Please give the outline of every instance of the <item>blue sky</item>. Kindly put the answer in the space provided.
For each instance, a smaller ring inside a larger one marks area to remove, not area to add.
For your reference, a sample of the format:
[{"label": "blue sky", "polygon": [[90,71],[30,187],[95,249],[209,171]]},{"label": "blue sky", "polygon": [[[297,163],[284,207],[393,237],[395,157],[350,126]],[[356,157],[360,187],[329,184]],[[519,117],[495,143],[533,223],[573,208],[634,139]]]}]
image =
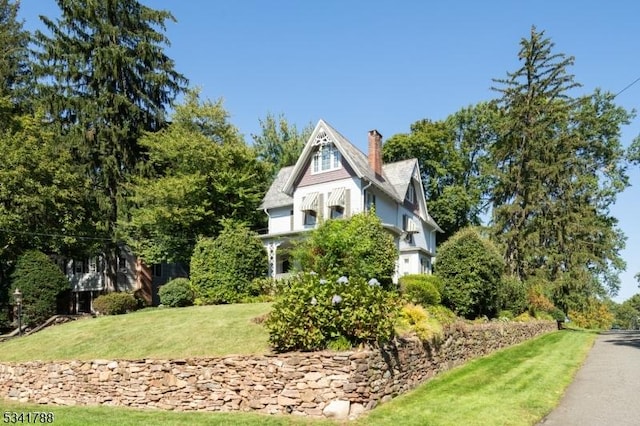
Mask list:
[{"label": "blue sky", "polygon": [[[527,37],[533,24],[555,42],[556,51],[575,57],[575,66],[570,70],[583,86],[577,93],[590,93],[597,87],[615,94],[640,77],[639,24],[640,3],[629,0],[609,2],[555,1],[485,1],[397,2],[368,0],[310,2],[286,0],[217,1],[195,0],[142,0],[149,7],[170,10],[179,22],[168,24],[167,34],[172,44],[167,53],[176,61],[176,68],[190,80],[190,84],[201,88],[203,97],[212,99],[223,98],[232,120],[249,142],[251,134],[260,131],[259,120],[269,112],[284,115],[299,128],[323,118],[364,151],[368,129],[377,129],[386,137],[408,130],[411,123],[422,118],[442,119],[462,108],[498,96],[491,89],[493,78],[501,78],[518,67],[517,55],[520,38]],[[633,275],[640,272],[640,166],[629,172],[632,186],[620,195],[613,211],[628,239],[623,255],[628,265],[617,300],[621,302],[640,291]],[[57,16],[55,0],[22,0],[21,17],[29,30],[40,27],[37,15]],[[627,109],[638,109],[640,82],[618,95],[616,102]],[[640,132],[640,118],[623,128],[622,141],[626,147]]]}]

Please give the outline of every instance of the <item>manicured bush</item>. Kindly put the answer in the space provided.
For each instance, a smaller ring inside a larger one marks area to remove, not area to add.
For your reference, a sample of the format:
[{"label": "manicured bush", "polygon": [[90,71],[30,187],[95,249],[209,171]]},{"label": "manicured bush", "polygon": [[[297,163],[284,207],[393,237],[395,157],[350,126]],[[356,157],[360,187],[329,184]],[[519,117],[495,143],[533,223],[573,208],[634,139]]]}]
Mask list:
[{"label": "manicured bush", "polygon": [[188,278],[176,278],[161,286],[158,292],[162,304],[169,307],[181,307],[190,306],[194,304],[195,295]]},{"label": "manicured bush", "polygon": [[69,281],[57,265],[51,261],[47,255],[39,251],[26,251],[18,259],[14,271],[11,276],[11,295],[17,287],[23,294],[22,313],[22,324],[30,326],[38,325],[57,313],[57,307],[69,296],[71,289]]},{"label": "manicured bush", "polygon": [[115,315],[124,314],[136,310],[138,305],[136,300],[132,294],[121,292],[113,292],[97,297],[93,302],[93,308],[98,314],[105,315]]},{"label": "manicured bush", "polygon": [[412,332],[419,338],[424,341],[442,338],[443,334],[443,330],[442,325],[436,319],[429,315],[423,306],[410,303],[403,306],[401,311],[400,318],[398,322],[398,329],[403,332]]},{"label": "manicured bush", "polygon": [[392,336],[399,309],[396,295],[383,289],[378,281],[374,279],[366,280],[362,278],[332,277],[322,278],[316,273],[303,273],[292,278],[289,286],[283,290],[265,324],[269,332],[270,343],[276,351],[307,350],[318,350],[327,348],[330,342],[338,343],[340,347],[344,347],[344,339],[354,346],[363,343],[387,342]]},{"label": "manicured bush", "polygon": [[267,273],[267,259],[266,252],[256,233],[248,229],[245,225],[226,220],[223,224],[223,230],[216,239],[204,238],[198,241],[191,259],[191,282],[197,293],[197,297],[206,304],[237,303],[250,294],[252,280]]},{"label": "manicured bush", "polygon": [[437,260],[436,273],[442,278],[444,285],[442,296],[442,303],[458,314],[470,319],[485,316],[494,318],[500,307],[500,289],[504,266],[504,262],[501,255],[495,245],[473,228],[466,228],[456,233],[440,247]]},{"label": "manicured bush", "polygon": [[347,219],[327,220],[312,232],[310,236],[297,246],[293,253],[294,263],[299,265],[303,271],[314,271],[323,276],[340,276],[359,277],[365,279],[376,276],[385,289],[391,288],[398,252],[392,237],[383,227],[380,219],[373,211],[355,215]]},{"label": "manicured bush", "polygon": [[441,300],[441,295],[439,290],[442,286],[442,280],[438,277],[433,275],[419,274],[413,274],[411,275],[406,275],[400,278],[399,281],[400,288],[403,295],[408,301],[425,306],[439,304]]}]

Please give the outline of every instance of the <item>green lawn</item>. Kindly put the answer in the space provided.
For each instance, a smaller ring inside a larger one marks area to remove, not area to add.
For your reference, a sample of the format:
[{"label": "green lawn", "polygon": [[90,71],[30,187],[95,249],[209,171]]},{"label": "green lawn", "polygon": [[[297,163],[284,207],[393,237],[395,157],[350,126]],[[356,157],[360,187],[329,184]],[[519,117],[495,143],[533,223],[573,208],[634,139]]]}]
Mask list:
[{"label": "green lawn", "polygon": [[568,330],[548,334],[497,353],[491,356],[475,360],[461,367],[441,375],[412,392],[402,395],[372,411],[367,418],[362,419],[362,424],[370,425],[479,425],[483,426],[498,425],[528,425],[535,424],[555,407],[587,355],[596,337],[594,332]]},{"label": "green lawn", "polygon": [[271,304],[259,303],[164,309],[150,309],[123,315],[84,319],[48,328],[29,336],[0,343],[0,361],[59,360],[77,359],[82,360],[97,359],[182,358],[186,357],[265,353],[269,350],[268,335],[263,326],[254,323],[252,319],[269,312]]},{"label": "green lawn", "polygon": [[[347,423],[357,425],[533,425],[554,408],[585,358],[597,334],[591,332],[567,330],[551,333],[470,363],[443,374],[413,391],[380,406],[356,422]],[[242,413],[181,413],[108,407],[56,407],[0,401],[3,411],[19,411],[34,410],[55,412],[55,425],[108,425],[118,426],[143,424],[176,425],[292,425],[309,424],[316,425],[333,424],[329,421],[302,419],[291,416],[270,416]],[[229,335],[230,339],[243,344],[230,347],[234,353],[247,352],[247,342],[241,336],[248,332],[237,329],[240,324],[246,324],[252,315],[268,311],[269,305],[240,305],[235,309],[231,306],[192,308],[182,311],[195,318],[200,316],[200,310],[208,312],[206,316],[239,316],[234,319],[208,318],[214,322],[235,324],[235,330],[227,332],[218,330],[218,334]],[[131,318],[159,313],[155,323],[162,322],[161,317],[173,315],[174,310],[159,310],[155,312],[142,312],[130,315]],[[0,348],[2,358],[7,357],[7,346],[3,343]],[[174,339],[178,339],[179,331],[172,331]],[[24,347],[20,360],[29,352]],[[194,332],[189,326],[182,331]],[[160,333],[163,328],[156,328],[154,333]],[[72,324],[58,327],[63,328],[77,325]],[[267,336],[262,335],[264,346]],[[37,338],[36,334],[25,341]],[[181,322],[192,322],[183,318]]]}]

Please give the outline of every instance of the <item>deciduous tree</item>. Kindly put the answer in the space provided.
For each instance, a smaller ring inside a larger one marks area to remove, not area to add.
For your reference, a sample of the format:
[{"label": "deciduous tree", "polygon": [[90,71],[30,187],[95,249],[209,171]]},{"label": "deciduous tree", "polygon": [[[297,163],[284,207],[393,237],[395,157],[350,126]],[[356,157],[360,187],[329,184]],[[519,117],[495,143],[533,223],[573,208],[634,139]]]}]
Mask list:
[{"label": "deciduous tree", "polygon": [[262,130],[261,134],[253,134],[254,147],[260,159],[269,163],[272,170],[271,174],[274,175],[283,167],[294,165],[297,160],[313,130],[310,124],[298,131],[295,125],[290,124],[286,119],[284,115],[280,115],[276,118],[271,114],[267,114],[264,120],[259,120]]},{"label": "deciduous tree", "polygon": [[422,179],[429,213],[445,232],[437,235],[438,243],[444,242],[458,230],[470,225],[480,224],[480,216],[484,208],[483,198],[488,187],[488,176],[485,172],[486,148],[495,137],[496,109],[492,103],[482,103],[461,110],[442,121],[421,120],[411,125],[411,133],[394,135],[383,145],[383,155],[385,163],[411,158],[417,158],[421,167]]},{"label": "deciduous tree", "polygon": [[228,114],[224,109],[221,102],[200,101],[197,92],[189,92],[184,103],[177,106],[171,124],[160,132],[146,134],[139,142],[146,151],[149,159],[134,178],[128,189],[130,206],[129,217],[121,221],[121,230],[128,244],[148,263],[172,262],[176,261],[189,262],[198,237],[216,237],[222,228],[220,220],[231,219],[247,223],[254,229],[261,227],[264,214],[257,209],[267,187],[268,173],[266,165],[258,160],[253,150],[245,144],[236,128],[228,120]]}]

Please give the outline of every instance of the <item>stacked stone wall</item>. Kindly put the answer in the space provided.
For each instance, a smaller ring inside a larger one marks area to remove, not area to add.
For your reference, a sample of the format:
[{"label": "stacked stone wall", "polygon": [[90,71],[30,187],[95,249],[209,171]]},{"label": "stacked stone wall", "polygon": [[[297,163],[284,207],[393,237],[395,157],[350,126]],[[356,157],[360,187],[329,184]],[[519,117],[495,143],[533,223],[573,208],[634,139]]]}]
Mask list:
[{"label": "stacked stone wall", "polygon": [[526,323],[493,323],[477,325],[459,324],[448,330],[440,341],[424,343],[416,339],[402,339],[382,349],[341,352],[317,352],[164,360],[154,359],[0,363],[0,397],[26,402],[65,405],[111,405],[185,411],[255,411],[267,413],[286,413],[317,417],[353,417],[419,385],[440,372],[495,351],[524,341],[557,328],[555,322],[542,322]]}]

